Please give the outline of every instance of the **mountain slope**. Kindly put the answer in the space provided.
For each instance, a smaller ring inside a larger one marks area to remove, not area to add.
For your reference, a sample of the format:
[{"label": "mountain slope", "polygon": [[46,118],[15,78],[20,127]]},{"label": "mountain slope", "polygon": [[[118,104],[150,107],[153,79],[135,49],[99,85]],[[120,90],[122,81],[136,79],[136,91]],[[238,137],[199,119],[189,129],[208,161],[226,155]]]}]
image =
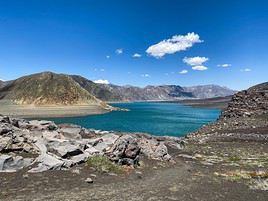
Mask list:
[{"label": "mountain slope", "polygon": [[147,86],[143,88],[131,86],[125,86],[107,85],[103,85],[106,89],[110,91],[117,96],[122,98],[124,100],[134,101],[151,100],[175,100],[184,98],[198,98],[203,99],[208,98],[223,97],[233,95],[236,91],[227,88],[216,85],[204,85],[189,87],[183,87],[176,85],[169,85],[151,86]]},{"label": "mountain slope", "polygon": [[123,100],[121,96],[106,88],[105,85],[99,84],[97,84],[81,76],[77,75],[71,75],[72,79],[77,82],[80,86],[86,90],[91,94],[92,94],[97,98],[104,101],[119,101]]},{"label": "mountain slope", "polygon": [[231,118],[236,117],[234,118],[243,117],[247,117],[259,115],[264,115],[262,114],[268,113],[268,82],[266,82],[252,87],[247,90],[242,91],[235,94],[229,104],[226,110],[222,113],[221,118],[222,119]]},{"label": "mountain slope", "polygon": [[0,90],[4,85],[4,83],[1,79],[0,82]]},{"label": "mountain slope", "polygon": [[79,86],[72,78],[66,75],[62,74],[57,74],[49,72],[44,72],[40,73],[22,77],[15,80],[11,82],[5,86],[0,90],[0,99],[8,99],[13,101],[18,104],[22,104],[45,105],[75,105],[98,104],[102,103],[87,91]]},{"label": "mountain slope", "polygon": [[194,97],[202,99],[219,97],[223,97],[232,95],[236,93],[236,91],[229,89],[228,88],[216,85],[201,85],[197,86],[183,87],[183,88],[186,92],[190,92],[192,93]]},{"label": "mountain slope", "polygon": [[159,100],[171,100],[179,98],[189,98],[193,97],[191,93],[185,92],[182,87],[174,85],[153,86],[147,86],[143,88],[131,86],[127,86],[107,85],[103,85],[103,88],[104,87],[116,96],[121,98],[121,100],[130,101],[138,101]]}]

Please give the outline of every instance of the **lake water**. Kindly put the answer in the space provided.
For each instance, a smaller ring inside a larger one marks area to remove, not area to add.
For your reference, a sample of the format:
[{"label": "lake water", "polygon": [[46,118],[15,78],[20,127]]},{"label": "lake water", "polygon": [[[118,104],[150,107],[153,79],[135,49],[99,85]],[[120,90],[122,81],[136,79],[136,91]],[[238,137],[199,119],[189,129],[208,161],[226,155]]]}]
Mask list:
[{"label": "lake water", "polygon": [[125,108],[131,110],[128,112],[123,112],[117,111],[104,114],[79,117],[51,118],[49,120],[55,121],[57,123],[69,123],[81,125],[82,127],[103,130],[123,131],[132,132],[144,132],[156,135],[183,136],[188,133],[194,131],[204,125],[214,121],[217,119],[221,111],[217,109],[211,109],[195,108],[173,103],[152,103],[123,103],[111,104],[116,107]]}]

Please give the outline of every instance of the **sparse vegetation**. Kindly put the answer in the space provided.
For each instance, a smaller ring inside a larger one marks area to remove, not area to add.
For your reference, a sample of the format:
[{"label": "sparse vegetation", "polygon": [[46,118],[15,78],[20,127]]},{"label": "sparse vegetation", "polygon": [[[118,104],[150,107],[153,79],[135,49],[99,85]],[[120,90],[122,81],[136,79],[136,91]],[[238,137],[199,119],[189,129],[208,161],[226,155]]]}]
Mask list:
[{"label": "sparse vegetation", "polygon": [[229,171],[225,173],[219,173],[215,172],[214,174],[217,176],[221,176],[226,178],[226,179],[234,181],[244,179],[267,179],[268,177],[268,172],[266,171],[251,171],[237,170],[235,171]]},{"label": "sparse vegetation", "polygon": [[89,158],[87,162],[87,164],[91,167],[95,168],[97,171],[102,172],[109,172],[117,174],[123,174],[125,171],[123,167],[116,164],[109,160],[107,157],[103,156],[94,156],[90,158]]},{"label": "sparse vegetation", "polygon": [[229,161],[236,162],[241,160],[241,158],[240,157],[236,155],[233,155],[229,157]]}]

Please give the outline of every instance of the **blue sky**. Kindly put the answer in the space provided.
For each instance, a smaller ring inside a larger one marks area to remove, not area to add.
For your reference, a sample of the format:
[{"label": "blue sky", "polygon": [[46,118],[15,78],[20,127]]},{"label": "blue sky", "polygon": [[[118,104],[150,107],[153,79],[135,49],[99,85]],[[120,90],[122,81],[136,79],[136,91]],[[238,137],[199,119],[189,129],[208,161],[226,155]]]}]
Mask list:
[{"label": "blue sky", "polygon": [[204,84],[217,84],[236,89],[244,89],[252,85],[267,81],[268,67],[268,1],[226,0],[222,1],[210,0],[128,0],[115,0],[111,1],[105,0],[59,0],[47,1],[35,0],[30,1],[24,0],[12,1],[0,0],[0,79],[7,80],[14,79],[20,76],[37,72],[46,71],[81,75],[93,80],[107,80],[111,83],[122,85],[130,84],[139,86],[167,84],[176,84],[184,86]]}]

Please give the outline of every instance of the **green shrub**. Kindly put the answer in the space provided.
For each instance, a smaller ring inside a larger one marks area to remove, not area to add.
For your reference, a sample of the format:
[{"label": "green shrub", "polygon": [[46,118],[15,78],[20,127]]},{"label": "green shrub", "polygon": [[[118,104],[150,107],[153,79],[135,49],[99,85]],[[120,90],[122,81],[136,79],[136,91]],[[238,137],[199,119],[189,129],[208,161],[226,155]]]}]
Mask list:
[{"label": "green shrub", "polygon": [[87,162],[87,163],[90,167],[94,167],[97,171],[102,172],[109,172],[117,174],[123,174],[125,172],[123,167],[118,165],[114,163],[106,157],[104,156],[94,156],[90,158],[89,158]]}]

